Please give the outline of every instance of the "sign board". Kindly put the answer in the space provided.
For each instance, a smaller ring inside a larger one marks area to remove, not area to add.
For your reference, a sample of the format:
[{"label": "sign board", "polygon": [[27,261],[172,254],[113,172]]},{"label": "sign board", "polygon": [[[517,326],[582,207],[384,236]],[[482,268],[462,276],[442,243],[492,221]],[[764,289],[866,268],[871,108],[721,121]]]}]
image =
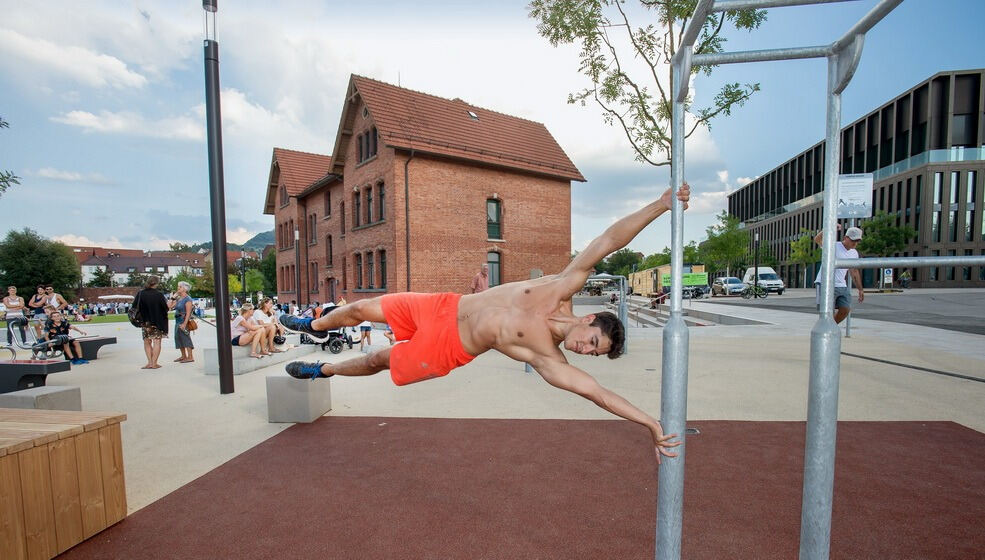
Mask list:
[{"label": "sign board", "polygon": [[838,190],[837,215],[838,219],[853,218],[872,218],[872,202],[873,176],[870,172],[863,174],[844,174],[838,176]]},{"label": "sign board", "polygon": [[893,268],[884,268],[883,271],[883,282],[886,284],[893,284]]},{"label": "sign board", "polygon": [[[683,286],[708,286],[708,273],[684,273],[682,276],[682,282]],[[662,286],[671,286],[671,274],[662,274]]]}]

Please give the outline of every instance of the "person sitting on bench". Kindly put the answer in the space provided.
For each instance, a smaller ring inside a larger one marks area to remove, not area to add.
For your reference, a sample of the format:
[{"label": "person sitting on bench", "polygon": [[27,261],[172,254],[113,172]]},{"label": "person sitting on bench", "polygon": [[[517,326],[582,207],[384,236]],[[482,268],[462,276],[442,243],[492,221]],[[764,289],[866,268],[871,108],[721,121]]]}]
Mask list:
[{"label": "person sitting on bench", "polygon": [[[82,335],[86,335],[85,332],[70,324],[64,317],[61,311],[55,310],[53,306],[49,306],[45,313],[50,317],[45,325],[44,334],[45,341],[51,341],[61,336],[66,340],[62,347],[65,356],[70,359],[73,365],[89,364],[88,360],[82,359],[82,351],[78,340],[68,338],[70,330],[74,330]],[[73,346],[75,353],[74,358],[72,352]]]}]

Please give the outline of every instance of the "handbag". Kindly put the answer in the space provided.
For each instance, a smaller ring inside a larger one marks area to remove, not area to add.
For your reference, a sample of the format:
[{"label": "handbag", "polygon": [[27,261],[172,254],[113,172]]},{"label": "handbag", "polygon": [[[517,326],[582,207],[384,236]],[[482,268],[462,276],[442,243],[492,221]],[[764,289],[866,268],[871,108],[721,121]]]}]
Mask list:
[{"label": "handbag", "polygon": [[137,296],[133,304],[130,308],[127,313],[130,323],[134,326],[139,328],[144,326],[144,321],[142,316],[139,310],[139,299],[140,293],[138,292]]},{"label": "handbag", "polygon": [[189,332],[194,331],[198,329],[198,325],[196,321],[193,319],[189,319],[187,322],[186,326],[186,330]]}]

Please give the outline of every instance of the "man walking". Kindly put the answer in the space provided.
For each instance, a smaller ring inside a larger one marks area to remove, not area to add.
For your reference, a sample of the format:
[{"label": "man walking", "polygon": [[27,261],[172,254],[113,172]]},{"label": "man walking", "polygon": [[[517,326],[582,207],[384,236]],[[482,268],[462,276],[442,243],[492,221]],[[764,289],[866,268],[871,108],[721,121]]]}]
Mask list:
[{"label": "man walking", "polygon": [[489,287],[488,271],[489,267],[488,264],[483,264],[480,271],[475,276],[472,281],[470,288],[470,293],[475,294],[487,290]]},{"label": "man walking", "polygon": [[[558,346],[579,354],[617,358],[622,352],[625,335],[622,325],[614,314],[605,312],[579,317],[573,314],[571,296],[583,288],[595,264],[614,251],[626,246],[641,230],[671,207],[673,193],[669,188],[660,198],[612,225],[581,252],[559,274],[505,284],[477,293],[463,296],[455,293],[433,294],[401,293],[361,300],[332,310],[318,319],[297,319],[285,315],[279,319],[287,329],[323,340],[327,339],[329,330],[369,321],[389,324],[399,343],[377,352],[335,364],[292,362],[286,366],[287,373],[297,378],[372,375],[388,368],[395,385],[403,385],[446,375],[453,369],[466,364],[480,354],[493,348],[518,361],[528,363],[551,385],[578,394],[617,416],[639,423],[650,430],[657,456],[676,456],[669,450],[680,443],[671,441],[677,434],[664,435],[660,423],[622,397],[603,387],[587,373],[569,364]],[[690,193],[688,185],[684,184],[676,196],[686,206]]]},{"label": "man walking", "polygon": [[[835,307],[834,318],[836,323],[840,323],[847,317],[851,310],[850,293],[846,280],[847,269],[837,267],[834,272],[834,301]],[[835,259],[858,259],[859,255],[856,248],[864,232],[858,227],[850,227],[841,241],[835,244]],[[851,269],[853,283],[858,290],[858,303],[864,302],[864,294],[861,277],[858,269]],[[821,302],[821,270],[819,270],[815,280],[817,309],[820,310]],[[821,247],[823,236],[823,229],[814,238],[814,242]],[[841,231],[840,223],[837,231]]]}]

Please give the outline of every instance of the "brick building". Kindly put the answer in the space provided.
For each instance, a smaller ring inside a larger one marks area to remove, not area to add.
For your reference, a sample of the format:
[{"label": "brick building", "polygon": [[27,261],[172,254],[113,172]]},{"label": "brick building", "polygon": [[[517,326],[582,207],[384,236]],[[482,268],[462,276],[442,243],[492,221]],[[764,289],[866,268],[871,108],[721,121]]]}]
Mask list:
[{"label": "brick building", "polygon": [[464,293],[481,264],[489,263],[491,285],[559,272],[570,260],[570,183],[585,180],[543,124],[476,107],[458,99],[449,100],[358,76],[351,76],[333,150],[330,156],[274,148],[264,211],[275,216],[278,299],[303,303],[345,299],[352,301],[398,291],[448,291]]}]

